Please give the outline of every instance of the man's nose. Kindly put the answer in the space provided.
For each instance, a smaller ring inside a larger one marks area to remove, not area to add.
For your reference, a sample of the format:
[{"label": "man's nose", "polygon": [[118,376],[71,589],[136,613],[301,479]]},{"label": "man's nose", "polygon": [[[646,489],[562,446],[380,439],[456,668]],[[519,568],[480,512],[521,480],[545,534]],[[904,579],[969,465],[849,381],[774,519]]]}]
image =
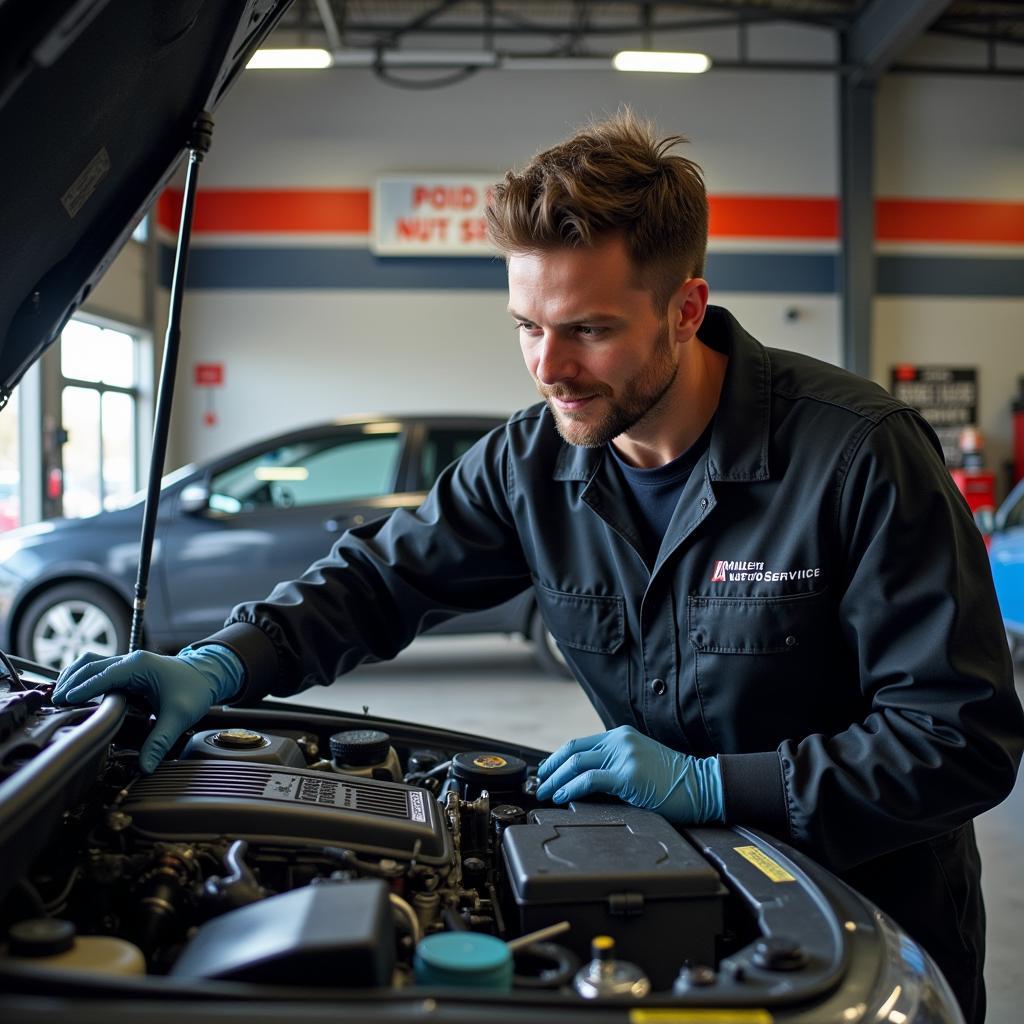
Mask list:
[{"label": "man's nose", "polygon": [[552,332],[544,334],[540,347],[540,353],[536,369],[536,377],[542,384],[551,385],[575,377],[578,372],[578,366],[574,360],[568,346]]}]

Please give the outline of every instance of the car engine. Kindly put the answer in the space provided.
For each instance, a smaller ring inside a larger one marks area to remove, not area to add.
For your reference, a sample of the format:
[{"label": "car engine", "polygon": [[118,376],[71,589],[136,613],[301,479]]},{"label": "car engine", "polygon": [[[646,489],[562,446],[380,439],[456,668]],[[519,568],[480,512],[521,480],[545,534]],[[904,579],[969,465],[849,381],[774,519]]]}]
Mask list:
[{"label": "car engine", "polygon": [[[190,737],[178,759],[166,761],[150,776],[137,776],[134,752],[112,751],[87,801],[65,817],[63,839],[52,846],[32,882],[40,906],[72,924],[80,935],[115,935],[138,950],[146,971],[193,979],[232,979],[304,985],[386,986],[407,981],[417,972],[415,948],[428,935],[443,933],[483,934],[509,939],[533,933],[556,934],[558,942],[522,944],[525,953],[512,962],[519,984],[560,986],[572,982],[596,935],[616,934],[616,958],[643,963],[642,972],[656,987],[669,988],[683,963],[713,965],[723,929],[724,888],[712,867],[682,836],[655,814],[616,804],[541,809],[532,795],[537,777],[524,759],[495,751],[444,752],[423,747],[397,753],[388,734],[378,729],[344,729],[327,737],[331,757],[320,757],[320,737],[233,727],[199,731]],[[24,936],[13,947],[27,962],[47,960]],[[666,944],[659,922],[674,932],[675,942]],[[458,961],[445,968],[458,975]]]},{"label": "car engine", "polygon": [[[151,726],[149,712],[117,697],[73,709],[53,708],[43,684],[0,697],[0,936],[0,989],[74,998],[132,992],[139,998],[163,998],[165,984],[190,998],[297,999],[421,999],[426,992],[523,999],[531,1006],[611,999],[738,1008],[849,1002],[851,957],[878,965],[886,947],[877,913],[832,877],[769,838],[746,829],[675,827],[656,814],[611,800],[555,806],[536,800],[538,751],[416,725],[265,703],[257,708],[214,708],[148,777],[138,771],[138,751]],[[866,994],[882,975],[875,966],[855,976]]]}]

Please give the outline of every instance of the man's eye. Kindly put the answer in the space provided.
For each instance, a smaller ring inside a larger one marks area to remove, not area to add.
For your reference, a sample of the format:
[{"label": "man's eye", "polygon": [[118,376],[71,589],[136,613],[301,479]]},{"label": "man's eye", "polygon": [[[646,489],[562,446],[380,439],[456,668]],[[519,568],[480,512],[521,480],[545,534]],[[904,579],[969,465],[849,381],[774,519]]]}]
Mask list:
[{"label": "man's eye", "polygon": [[528,332],[531,331],[536,330],[536,325],[527,321],[516,321],[514,325],[515,330],[524,330]]},{"label": "man's eye", "polygon": [[594,338],[601,336],[606,330],[606,328],[597,326],[585,325],[578,325],[576,328],[577,333],[585,337]]}]

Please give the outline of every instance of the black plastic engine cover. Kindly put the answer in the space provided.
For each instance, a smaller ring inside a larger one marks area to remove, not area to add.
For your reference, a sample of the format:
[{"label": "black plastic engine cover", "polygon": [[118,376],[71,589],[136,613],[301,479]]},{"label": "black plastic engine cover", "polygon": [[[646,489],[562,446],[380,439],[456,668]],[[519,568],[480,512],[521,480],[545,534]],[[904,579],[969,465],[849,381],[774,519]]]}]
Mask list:
[{"label": "black plastic engine cover", "polygon": [[201,926],[171,970],[172,976],[182,978],[211,978],[260,981],[265,984],[299,984],[304,986],[381,987],[390,986],[395,946],[388,887],[382,880],[370,879],[310,886],[277,895],[220,916]]},{"label": "black plastic engine cover", "polygon": [[449,857],[449,840],[433,796],[424,789],[396,783],[281,766],[237,762],[191,760],[164,762],[153,774],[134,783],[122,808],[132,818],[133,829],[149,838],[174,841],[193,841],[227,837],[291,845],[341,845],[354,850],[403,860],[413,856],[427,864],[447,864]]}]

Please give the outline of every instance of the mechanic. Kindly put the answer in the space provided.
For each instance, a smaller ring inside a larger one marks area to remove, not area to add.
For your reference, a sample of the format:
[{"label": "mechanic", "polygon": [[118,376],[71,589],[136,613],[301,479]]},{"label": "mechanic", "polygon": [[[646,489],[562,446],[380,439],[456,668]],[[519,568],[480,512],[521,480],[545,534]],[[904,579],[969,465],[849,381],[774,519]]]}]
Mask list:
[{"label": "mechanic", "polygon": [[488,214],[490,235],[507,260],[510,304],[525,361],[544,402],[516,414],[444,472],[421,508],[353,529],[298,580],[280,584],[266,600],[238,606],[222,631],[170,658],[139,651],[122,659],[86,655],[62,674],[54,700],[75,704],[112,689],[143,692],[159,712],[139,765],[152,772],[178,736],[217,702],[247,703],[333,681],[368,658],[391,659],[425,628],[457,613],[495,605],[532,586],[545,621],[609,731],[569,742],[541,765],[539,797],[561,802],[606,792],[680,823],[755,824],[806,851],[880,905],[930,951],[953,986],[969,1022],[984,1017],[984,915],[972,818],[1002,800],[1014,785],[1024,726],[981,535],[950,478],[934,435],[920,416],[869,381],[800,354],[763,348],[725,309],[709,306],[704,267],[709,208],[700,167],[671,151],[676,143],[624,111],[541,154],[496,185]]}]

